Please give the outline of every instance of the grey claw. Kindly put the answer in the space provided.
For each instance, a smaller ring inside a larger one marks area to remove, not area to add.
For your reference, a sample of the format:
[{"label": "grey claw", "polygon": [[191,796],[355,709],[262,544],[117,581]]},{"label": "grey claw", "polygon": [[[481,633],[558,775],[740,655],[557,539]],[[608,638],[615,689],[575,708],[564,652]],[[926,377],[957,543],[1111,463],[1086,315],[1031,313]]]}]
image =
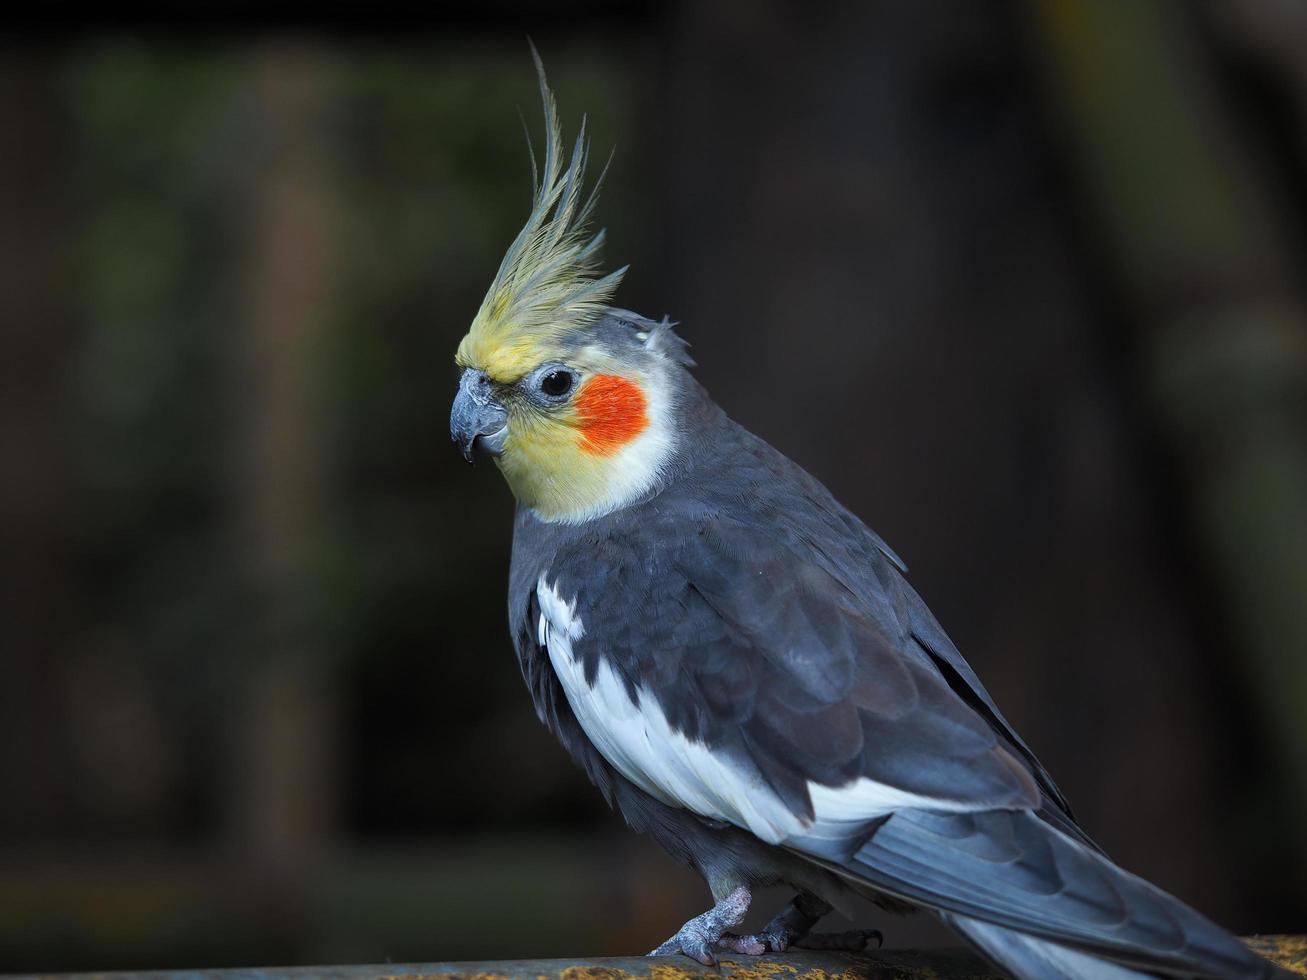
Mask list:
[{"label": "grey claw", "polygon": [[683,930],[647,954],[649,956],[685,955],[707,966],[716,966],[718,961],[705,937]]},{"label": "grey claw", "polygon": [[754,956],[763,954],[769,951],[769,946],[765,938],[757,936],[744,936],[733,933],[725,932],[717,941],[718,947],[743,955]]},{"label": "grey claw", "polygon": [[871,929],[862,930],[852,930],[840,933],[810,933],[794,940],[791,945],[797,948],[817,950],[830,950],[850,952],[859,952],[864,950],[874,937],[879,949],[883,944],[883,935],[879,930]]},{"label": "grey claw", "polygon": [[729,928],[738,925],[743,919],[750,903],[750,892],[746,886],[740,886],[707,912],[685,923],[675,935],[649,953],[649,956],[684,954],[707,966],[716,966],[718,961],[712,950]]},{"label": "grey claw", "polygon": [[718,966],[718,961],[715,955],[705,947],[698,949],[689,944],[683,945],[677,945],[667,948],[668,943],[664,945],[646,955],[652,957],[657,956],[684,955],[706,966]]}]

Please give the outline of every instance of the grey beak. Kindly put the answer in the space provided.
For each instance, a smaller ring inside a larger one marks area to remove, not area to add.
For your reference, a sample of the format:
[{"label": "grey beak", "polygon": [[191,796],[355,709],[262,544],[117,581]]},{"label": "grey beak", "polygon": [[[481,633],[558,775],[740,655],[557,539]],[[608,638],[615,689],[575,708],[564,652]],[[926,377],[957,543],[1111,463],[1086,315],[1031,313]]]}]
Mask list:
[{"label": "grey beak", "polygon": [[451,439],[468,463],[472,463],[475,450],[496,456],[501,454],[507,434],[507,411],[494,399],[491,382],[483,372],[468,369],[463,372],[458,391],[452,406],[450,424]]}]

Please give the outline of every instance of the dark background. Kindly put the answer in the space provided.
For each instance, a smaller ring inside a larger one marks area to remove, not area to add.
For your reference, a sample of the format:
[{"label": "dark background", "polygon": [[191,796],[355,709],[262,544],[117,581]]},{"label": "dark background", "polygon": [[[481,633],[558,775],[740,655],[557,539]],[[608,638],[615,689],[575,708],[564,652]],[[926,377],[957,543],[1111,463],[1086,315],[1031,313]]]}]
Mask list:
[{"label": "dark background", "polygon": [[[617,147],[601,209],[612,265],[631,262],[619,303],[680,321],[706,384],[728,411],[810,469],[905,556],[919,589],[1071,798],[1084,824],[1115,858],[1239,931],[1307,931],[1307,314],[1303,304],[1307,185],[1307,14],[1272,0],[803,4],[776,0],[625,4],[597,2],[315,9],[180,5],[79,21],[58,2],[25,11],[0,48],[0,970],[447,959],[644,951],[707,904],[706,889],[613,817],[535,720],[510,651],[504,603],[512,498],[491,466],[469,472],[446,442],[454,348],[527,208],[529,169],[517,111],[540,133],[526,34],[540,46],[570,134],[588,111],[597,158]],[[922,926],[869,914],[894,946],[938,938]]]}]

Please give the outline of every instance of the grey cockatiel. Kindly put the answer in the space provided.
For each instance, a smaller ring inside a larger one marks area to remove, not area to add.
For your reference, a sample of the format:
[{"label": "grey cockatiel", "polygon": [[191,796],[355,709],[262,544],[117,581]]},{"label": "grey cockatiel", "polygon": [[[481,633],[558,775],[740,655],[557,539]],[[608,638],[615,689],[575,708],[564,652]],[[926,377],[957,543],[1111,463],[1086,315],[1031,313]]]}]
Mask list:
[{"label": "grey cockatiel", "polygon": [[[457,356],[463,374],[451,417],[451,436],[468,458],[479,451],[492,455],[518,498],[508,607],[513,639],[538,714],[627,821],[704,875],[717,905],[687,923],[654,953],[684,953],[708,964],[720,948],[748,954],[783,949],[805,939],[818,918],[857,893],[888,907],[928,909],[1018,977],[1271,977],[1280,973],[1224,931],[1154,886],[1116,867],[1080,829],[1056,786],[906,580],[906,568],[885,543],[806,472],[724,415],[690,373],[684,346],[670,326],[607,306],[623,270],[601,277],[595,263],[602,236],[585,232],[594,198],[581,195],[585,134],[565,161],[553,99],[540,72],[548,135],[532,214],[507,254]],[[775,882],[793,886],[797,898],[758,935],[736,935],[754,888]],[[861,946],[863,933],[827,940]]]}]

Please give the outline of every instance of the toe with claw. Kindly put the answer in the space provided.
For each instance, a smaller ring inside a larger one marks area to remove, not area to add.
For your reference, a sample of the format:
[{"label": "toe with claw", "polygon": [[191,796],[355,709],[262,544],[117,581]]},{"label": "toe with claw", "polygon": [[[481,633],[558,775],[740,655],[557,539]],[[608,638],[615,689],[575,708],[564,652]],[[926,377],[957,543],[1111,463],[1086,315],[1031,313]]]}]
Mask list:
[{"label": "toe with claw", "polygon": [[878,948],[883,945],[883,934],[877,929],[856,929],[837,933],[810,933],[796,938],[790,942],[791,947],[804,949],[849,952],[862,952],[873,940]]},{"label": "toe with claw", "polygon": [[726,931],[717,942],[720,948],[745,955],[759,955],[770,952],[779,953],[792,948],[815,950],[849,952],[862,952],[873,940],[878,947],[883,944],[883,936],[878,929],[852,930],[836,933],[806,933],[798,934],[789,929],[769,930],[750,935],[739,935]]},{"label": "toe with claw", "polygon": [[760,955],[767,952],[783,952],[791,948],[853,952],[860,952],[874,939],[879,947],[883,942],[882,934],[877,930],[853,930],[837,933],[812,933],[812,928],[818,920],[832,911],[830,904],[810,893],[800,893],[758,933],[744,936],[725,931],[718,940],[718,946],[745,955]]},{"label": "toe with claw", "polygon": [[712,966],[718,964],[714,949],[728,930],[742,922],[752,899],[748,886],[740,886],[715,905],[712,909],[686,922],[676,934],[648,954],[654,956],[685,954],[705,965]]}]

